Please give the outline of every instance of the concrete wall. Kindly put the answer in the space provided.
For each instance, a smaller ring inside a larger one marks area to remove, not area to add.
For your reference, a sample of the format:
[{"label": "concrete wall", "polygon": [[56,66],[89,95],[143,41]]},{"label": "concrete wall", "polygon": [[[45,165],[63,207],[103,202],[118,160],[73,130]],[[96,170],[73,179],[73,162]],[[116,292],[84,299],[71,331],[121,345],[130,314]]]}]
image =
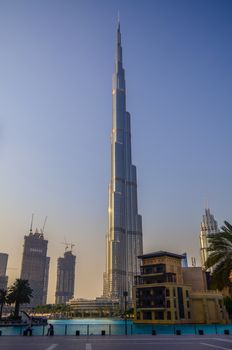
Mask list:
[{"label": "concrete wall", "polygon": [[204,293],[202,292],[198,292],[192,293],[190,297],[192,302],[190,303],[191,307],[192,321],[194,323],[204,323],[208,324],[219,323],[229,323],[228,315],[225,309],[223,302],[223,298],[221,294],[213,291],[209,291]]},{"label": "concrete wall", "polygon": [[206,275],[204,271],[203,271],[201,267],[188,267],[186,268],[182,268],[183,280],[184,284],[186,284],[191,285],[192,291],[207,291],[207,284]]}]

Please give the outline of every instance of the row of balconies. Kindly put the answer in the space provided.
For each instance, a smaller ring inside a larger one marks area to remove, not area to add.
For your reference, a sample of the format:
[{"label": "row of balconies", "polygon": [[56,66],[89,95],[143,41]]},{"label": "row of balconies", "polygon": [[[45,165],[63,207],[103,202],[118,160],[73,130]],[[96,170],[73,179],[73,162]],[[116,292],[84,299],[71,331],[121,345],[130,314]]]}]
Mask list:
[{"label": "row of balconies", "polygon": [[172,273],[158,273],[160,274],[156,274],[147,276],[135,276],[135,286],[140,285],[162,283],[176,283],[176,274]]}]

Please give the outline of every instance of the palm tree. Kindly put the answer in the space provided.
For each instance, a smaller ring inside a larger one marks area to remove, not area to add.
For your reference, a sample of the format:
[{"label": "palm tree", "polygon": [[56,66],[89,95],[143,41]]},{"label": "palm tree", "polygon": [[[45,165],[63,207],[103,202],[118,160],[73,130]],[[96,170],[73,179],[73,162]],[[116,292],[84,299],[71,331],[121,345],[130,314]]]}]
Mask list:
[{"label": "palm tree", "polygon": [[2,317],[2,313],[4,304],[6,304],[7,300],[7,290],[3,289],[0,289],[0,320]]},{"label": "palm tree", "polygon": [[19,315],[20,304],[30,303],[30,298],[31,300],[33,290],[30,287],[28,280],[18,279],[16,279],[15,283],[10,287],[9,287],[7,299],[9,304],[15,304],[14,317],[18,319]]},{"label": "palm tree", "polygon": [[209,246],[208,251],[210,253],[205,265],[207,269],[213,267],[212,278],[212,286],[217,288],[221,290],[225,287],[229,287],[230,293],[232,286],[232,252],[232,225],[228,222],[224,220],[224,226],[221,227],[221,231],[215,234],[209,234]]}]

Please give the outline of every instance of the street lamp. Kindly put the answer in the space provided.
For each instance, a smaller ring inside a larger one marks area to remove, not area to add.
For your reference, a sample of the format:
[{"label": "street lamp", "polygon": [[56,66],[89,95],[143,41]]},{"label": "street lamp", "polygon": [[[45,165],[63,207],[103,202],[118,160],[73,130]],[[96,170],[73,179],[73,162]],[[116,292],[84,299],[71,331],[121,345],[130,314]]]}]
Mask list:
[{"label": "street lamp", "polygon": [[127,300],[128,292],[126,291],[123,292],[124,302],[124,312],[125,328],[125,335],[127,335],[127,313],[126,315],[127,309]]}]

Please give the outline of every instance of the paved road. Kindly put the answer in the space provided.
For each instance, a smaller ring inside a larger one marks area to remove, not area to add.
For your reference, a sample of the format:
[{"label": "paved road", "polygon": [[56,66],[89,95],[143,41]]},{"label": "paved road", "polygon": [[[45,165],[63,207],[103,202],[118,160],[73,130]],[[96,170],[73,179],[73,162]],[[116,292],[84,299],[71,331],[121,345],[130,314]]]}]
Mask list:
[{"label": "paved road", "polygon": [[96,337],[97,336],[87,337],[58,336],[50,337],[34,336],[30,337],[10,336],[4,336],[0,337],[0,350],[58,350],[104,350],[149,350],[153,349],[158,350],[211,350],[215,349],[222,350],[232,350],[232,336],[225,336],[220,336],[143,336],[138,336]]}]

